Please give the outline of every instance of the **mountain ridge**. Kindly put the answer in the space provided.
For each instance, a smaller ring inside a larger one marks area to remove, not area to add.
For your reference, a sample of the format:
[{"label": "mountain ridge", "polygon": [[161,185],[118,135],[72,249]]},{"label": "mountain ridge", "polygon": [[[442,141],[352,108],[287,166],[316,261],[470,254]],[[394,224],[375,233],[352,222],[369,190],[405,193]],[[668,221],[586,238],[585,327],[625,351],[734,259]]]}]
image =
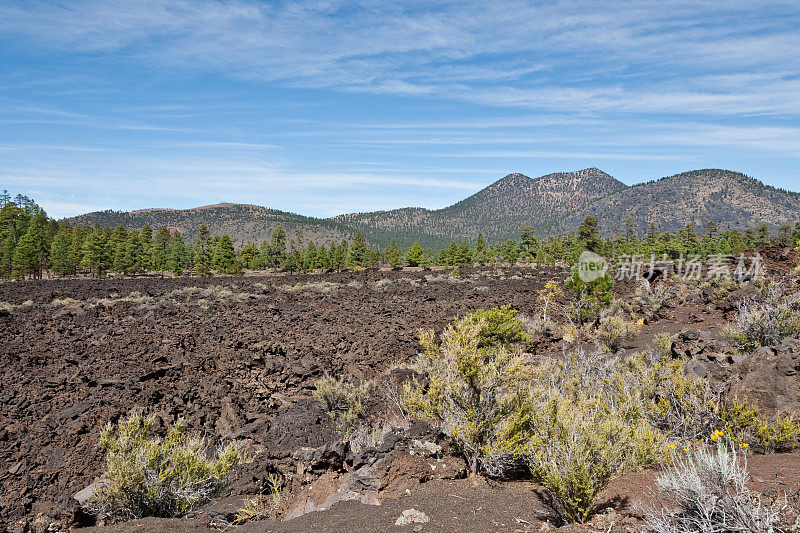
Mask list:
[{"label": "mountain ridge", "polygon": [[220,203],[186,209],[151,208],[125,212],[99,211],[65,219],[72,224],[123,225],[131,229],[147,224],[177,228],[191,239],[199,224],[206,224],[213,233],[228,233],[237,244],[268,239],[274,227],[280,223],[297,242],[313,240],[319,244],[328,244],[350,238],[360,230],[372,244],[384,246],[393,239],[406,248],[416,239],[428,247],[444,247],[452,240],[474,240],[480,232],[489,242],[517,236],[521,226],[531,226],[540,237],[573,230],[586,215],[596,216],[605,235],[612,235],[620,231],[626,217],[632,217],[639,233],[643,233],[650,221],[657,222],[661,231],[674,231],[690,222],[699,228],[709,220],[717,221],[722,229],[741,229],[765,223],[775,227],[800,220],[800,193],[771,186],[742,173],[720,169],[698,169],[628,186],[595,166],[571,172],[556,172],[533,178],[518,172],[508,174],[459,202],[439,209],[405,207],[389,210],[342,214],[328,218],[316,218],[251,204]]}]

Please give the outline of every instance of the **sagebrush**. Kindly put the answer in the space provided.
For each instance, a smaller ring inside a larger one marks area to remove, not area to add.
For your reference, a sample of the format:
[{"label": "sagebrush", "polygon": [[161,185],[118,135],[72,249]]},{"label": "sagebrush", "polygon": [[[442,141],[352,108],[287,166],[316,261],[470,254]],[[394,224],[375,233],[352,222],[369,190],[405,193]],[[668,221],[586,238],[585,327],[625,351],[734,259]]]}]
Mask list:
[{"label": "sagebrush", "polygon": [[99,511],[114,519],[121,520],[150,516],[161,517],[177,516],[207,501],[224,486],[226,474],[234,467],[247,459],[235,442],[211,452],[203,439],[187,437],[180,419],[162,438],[150,434],[155,420],[152,416],[133,415],[120,421],[116,426],[109,423],[101,434],[100,445],[106,452],[106,469],[103,477],[108,481],[95,495],[93,503]]}]

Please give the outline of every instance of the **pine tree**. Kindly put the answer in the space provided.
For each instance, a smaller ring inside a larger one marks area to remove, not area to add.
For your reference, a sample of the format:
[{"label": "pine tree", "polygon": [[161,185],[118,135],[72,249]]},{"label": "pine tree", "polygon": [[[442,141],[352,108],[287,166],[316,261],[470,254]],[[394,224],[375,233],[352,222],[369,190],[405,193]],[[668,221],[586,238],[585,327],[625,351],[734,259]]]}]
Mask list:
[{"label": "pine tree", "polygon": [[508,239],[499,246],[499,254],[501,258],[507,262],[511,266],[515,265],[519,257],[519,247],[514,239]]},{"label": "pine tree", "polygon": [[523,253],[527,256],[532,258],[535,257],[538,246],[538,241],[531,226],[524,226],[520,232],[520,243]]},{"label": "pine tree", "polygon": [[415,241],[411,247],[406,255],[406,261],[407,265],[413,267],[422,266],[425,261],[425,254],[419,242]]},{"label": "pine tree", "polygon": [[304,254],[303,266],[303,270],[307,271],[316,268],[316,264],[318,252],[317,248],[313,241],[309,241]]},{"label": "pine tree", "polygon": [[50,257],[51,268],[56,274],[63,275],[73,274],[75,266],[72,262],[72,248],[73,238],[71,228],[69,232],[65,231],[60,231],[54,238],[51,246]]},{"label": "pine tree", "polygon": [[446,266],[451,266],[457,263],[458,253],[459,253],[458,246],[454,240],[451,241],[447,249],[443,251],[442,255],[443,265]]},{"label": "pine tree", "polygon": [[347,267],[366,267],[368,256],[368,248],[363,235],[361,232],[357,232],[354,237],[351,245],[347,262]]},{"label": "pine tree", "polygon": [[212,251],[211,236],[207,226],[203,224],[199,227],[197,236],[193,248],[193,264],[195,272],[201,276],[207,276],[211,275],[212,259]]},{"label": "pine tree", "polygon": [[286,235],[284,229],[281,225],[277,225],[274,229],[271,235],[270,247],[271,247],[272,258],[268,264],[274,267],[280,267],[283,263],[285,261],[287,248]]},{"label": "pine tree", "polygon": [[82,262],[82,267],[90,271],[94,277],[101,277],[105,271],[109,266],[109,253],[107,247],[107,240],[105,234],[99,227],[95,227],[87,236],[83,243]]},{"label": "pine tree", "polygon": [[254,243],[247,243],[240,251],[239,258],[243,267],[251,270],[255,270],[261,268],[263,264],[262,263],[261,256],[258,249]]},{"label": "pine tree", "polygon": [[171,240],[169,247],[169,253],[166,267],[177,276],[181,275],[184,269],[189,265],[190,255],[190,250],[185,244],[180,233],[176,231]]},{"label": "pine tree", "polygon": [[165,269],[169,253],[169,249],[171,238],[170,231],[165,227],[159,227],[153,240],[150,264],[153,270],[160,272]]},{"label": "pine tree", "polygon": [[222,234],[216,242],[213,253],[212,264],[214,268],[223,273],[235,273],[236,269],[236,253],[232,242],[230,238],[227,234]]},{"label": "pine tree", "polygon": [[479,265],[484,266],[489,256],[489,251],[486,242],[482,233],[479,233],[476,243],[474,256]]},{"label": "pine tree", "polygon": [[396,241],[392,240],[390,244],[385,253],[386,260],[393,269],[397,269],[403,266],[403,259],[398,245]]},{"label": "pine tree", "polygon": [[126,240],[118,245],[115,255],[113,266],[114,270],[125,275],[132,275],[142,271],[143,247],[139,235],[136,231],[132,231],[128,236]]},{"label": "pine tree", "polygon": [[709,239],[714,239],[718,233],[719,227],[717,223],[713,220],[709,220],[705,226],[706,234],[705,232],[705,237]]},{"label": "pine tree", "polygon": [[458,251],[456,259],[454,263],[462,268],[467,267],[471,267],[473,262],[473,256],[472,251],[468,242],[462,241],[458,248]]},{"label": "pine tree", "polygon": [[602,245],[600,237],[599,223],[598,223],[597,219],[590,215],[588,215],[583,219],[578,228],[578,236],[586,245],[586,249],[594,252],[598,252]]},{"label": "pine tree", "polygon": [[26,232],[19,241],[14,251],[13,264],[13,276],[21,279],[27,276],[30,276],[36,279],[41,279],[42,273],[47,257],[45,248],[46,244],[45,232],[41,225],[34,223],[30,223]]},{"label": "pine tree", "polygon": [[315,264],[315,268],[324,269],[330,268],[330,256],[325,246],[323,245],[318,248],[316,258]]},{"label": "pine tree", "polygon": [[138,271],[146,272],[152,268],[151,261],[153,250],[153,235],[152,228],[146,223],[142,228],[139,240],[141,251],[137,267]]},{"label": "pine tree", "polygon": [[27,216],[17,203],[10,200],[8,194],[4,191],[5,202],[0,210],[0,277],[8,278],[12,276],[15,249],[23,233],[22,228],[26,226],[23,221],[27,221]]}]

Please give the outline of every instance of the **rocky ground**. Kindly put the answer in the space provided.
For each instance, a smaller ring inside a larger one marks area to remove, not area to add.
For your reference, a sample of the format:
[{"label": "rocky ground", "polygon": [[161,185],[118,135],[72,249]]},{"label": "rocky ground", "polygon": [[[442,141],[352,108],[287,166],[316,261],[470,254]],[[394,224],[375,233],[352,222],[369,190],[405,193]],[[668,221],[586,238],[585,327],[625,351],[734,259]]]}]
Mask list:
[{"label": "rocky ground", "polygon": [[[540,489],[528,481],[498,483],[466,479],[464,461],[451,453],[441,435],[421,422],[389,434],[377,449],[356,454],[338,442],[331,420],[311,396],[315,380],[324,374],[397,382],[407,377],[397,364],[409,361],[416,353],[419,327],[440,329],[459,314],[506,303],[533,317],[538,310],[537,295],[549,279],[563,280],[568,272],[556,267],[520,268],[463,270],[458,278],[441,271],[368,271],[337,274],[198,279],[65,280],[0,284],[0,530],[44,529],[49,524],[74,527],[94,524],[73,497],[103,473],[103,455],[97,443],[102,426],[138,409],[158,414],[157,425],[164,427],[183,417],[189,430],[215,441],[234,438],[259,452],[254,462],[237,470],[228,494],[186,518],[167,521],[146,519],[112,527],[119,531],[195,530],[226,526],[246,496],[262,489],[270,472],[292,472],[277,513],[287,521],[268,520],[238,527],[246,531],[370,531],[387,529],[410,508],[421,511],[429,521],[416,521],[411,512],[408,530],[438,531],[539,529],[554,520]],[[646,348],[661,331],[673,335],[673,350],[692,357],[694,373],[714,377],[729,389],[752,395],[775,412],[800,401],[797,377],[800,350],[794,344],[742,358],[721,341],[720,327],[736,310],[737,294],[696,293],[678,305],[659,310],[630,349]],[[606,511],[595,517],[601,530],[638,528],[633,502],[652,487],[653,472],[620,477],[603,495]],[[796,493],[800,484],[800,455],[786,454],[754,458],[753,478],[773,492]],[[556,356],[572,346],[543,336],[530,344],[534,357]],[[631,299],[636,287],[621,282],[614,291]]]}]

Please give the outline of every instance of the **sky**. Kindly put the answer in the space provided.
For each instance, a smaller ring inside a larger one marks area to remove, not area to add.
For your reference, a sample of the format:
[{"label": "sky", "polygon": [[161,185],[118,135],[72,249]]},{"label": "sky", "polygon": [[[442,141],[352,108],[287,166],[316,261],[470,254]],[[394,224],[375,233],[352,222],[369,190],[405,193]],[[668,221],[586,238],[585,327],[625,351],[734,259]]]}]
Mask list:
[{"label": "sky", "polygon": [[703,167],[737,170],[779,187],[800,191],[800,3],[796,1],[708,1],[630,0],[529,2],[373,1],[115,0],[53,2],[0,0],[0,188],[32,197],[56,218],[102,209],[127,210],[156,207],[186,208],[221,202],[245,202],[319,217],[408,206],[440,208],[465,198],[513,171],[532,176],[597,166],[629,185]]}]

